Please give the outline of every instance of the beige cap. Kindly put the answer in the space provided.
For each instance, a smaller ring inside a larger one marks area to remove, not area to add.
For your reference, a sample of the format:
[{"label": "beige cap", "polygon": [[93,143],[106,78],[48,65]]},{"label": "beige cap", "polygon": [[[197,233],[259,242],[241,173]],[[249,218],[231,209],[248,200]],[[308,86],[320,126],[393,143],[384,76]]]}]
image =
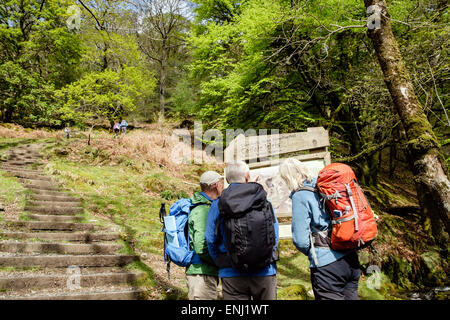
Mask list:
[{"label": "beige cap", "polygon": [[201,184],[212,185],[218,182],[225,177],[223,177],[223,176],[218,173],[214,171],[208,171],[204,173],[203,173],[200,178],[200,182]]}]

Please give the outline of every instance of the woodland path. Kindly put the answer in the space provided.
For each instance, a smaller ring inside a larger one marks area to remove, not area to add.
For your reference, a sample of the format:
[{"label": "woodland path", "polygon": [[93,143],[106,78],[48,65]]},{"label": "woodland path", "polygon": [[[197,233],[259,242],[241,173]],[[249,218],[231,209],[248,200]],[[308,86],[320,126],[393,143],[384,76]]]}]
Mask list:
[{"label": "woodland path", "polygon": [[48,176],[42,171],[43,157],[39,153],[39,145],[30,144],[11,149],[9,159],[1,163],[0,169],[17,178],[28,191],[25,213],[14,217],[7,216],[0,224],[0,299],[53,300],[124,300],[145,298],[146,292],[135,283],[144,273],[125,271],[125,266],[139,259],[137,256],[118,253],[123,246],[118,242],[120,235],[95,224],[90,221],[86,222],[80,200],[61,188]]}]

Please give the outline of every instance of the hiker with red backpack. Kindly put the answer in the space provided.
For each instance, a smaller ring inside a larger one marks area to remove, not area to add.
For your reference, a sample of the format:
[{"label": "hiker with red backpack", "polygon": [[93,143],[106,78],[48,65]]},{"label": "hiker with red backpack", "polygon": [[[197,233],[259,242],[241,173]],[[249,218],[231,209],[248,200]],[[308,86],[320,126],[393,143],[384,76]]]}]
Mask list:
[{"label": "hiker with red backpack", "polygon": [[271,204],[267,199],[267,195],[262,186],[255,182],[249,182],[249,166],[242,160],[226,164],[225,174],[227,181],[230,185],[222,193],[220,198],[212,203],[208,215],[205,235],[210,255],[214,260],[219,269],[219,276],[222,282],[223,300],[276,300],[277,294],[276,268],[278,239],[278,223]]},{"label": "hiker with red backpack", "polygon": [[309,257],[311,274],[311,282],[316,300],[358,300],[358,284],[360,276],[360,266],[356,249],[361,248],[369,244],[376,236],[376,223],[373,217],[373,213],[362,191],[357,184],[355,176],[351,168],[343,164],[336,163],[326,167],[320,172],[318,178],[313,178],[306,167],[298,159],[288,158],[280,165],[279,172],[291,192],[292,206],[292,228],[293,242],[297,249]]}]

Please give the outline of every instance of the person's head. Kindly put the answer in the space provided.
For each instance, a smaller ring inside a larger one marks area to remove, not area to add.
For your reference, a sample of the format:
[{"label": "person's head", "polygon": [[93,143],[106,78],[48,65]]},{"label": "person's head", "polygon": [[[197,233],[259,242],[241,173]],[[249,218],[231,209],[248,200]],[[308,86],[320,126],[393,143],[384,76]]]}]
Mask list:
[{"label": "person's head", "polygon": [[302,187],[305,180],[311,183],[312,178],[307,167],[302,163],[298,160],[294,158],[288,158],[280,165],[279,169],[279,173],[282,178],[285,182],[287,186],[290,191],[295,191]]},{"label": "person's head", "polygon": [[224,188],[224,183],[223,176],[222,176],[218,173],[214,171],[208,171],[204,173],[203,173],[201,177],[200,178],[200,186],[202,191],[206,194],[213,200],[217,199],[221,194]]},{"label": "person's head", "polygon": [[236,183],[246,183],[249,181],[250,177],[250,171],[248,165],[243,161],[235,161],[227,163],[225,170],[225,176],[229,184]]}]

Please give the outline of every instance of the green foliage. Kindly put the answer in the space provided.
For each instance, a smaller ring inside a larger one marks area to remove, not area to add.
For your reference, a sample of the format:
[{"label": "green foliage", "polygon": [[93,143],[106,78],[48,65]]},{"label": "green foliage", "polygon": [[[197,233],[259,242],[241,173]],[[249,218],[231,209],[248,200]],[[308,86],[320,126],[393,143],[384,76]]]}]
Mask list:
[{"label": "green foliage", "polygon": [[59,111],[63,120],[77,122],[82,122],[90,118],[96,117],[105,118],[112,122],[133,111],[136,107],[145,97],[148,92],[153,89],[155,83],[151,73],[144,69],[140,69],[136,67],[126,67],[116,72],[109,69],[102,72],[94,72],[87,74],[81,79],[63,88],[57,92],[57,97],[61,99],[64,103]]},{"label": "green foliage", "polygon": [[[328,129],[334,142],[331,146],[332,158],[343,159],[355,167],[362,184],[376,186],[380,151],[392,143],[397,144],[401,136],[400,120],[395,112],[378,63],[366,34],[367,13],[362,2],[358,0],[289,1],[250,0],[242,2],[198,0],[197,23],[192,29],[190,41],[192,60],[189,69],[191,86],[199,91],[198,97],[187,105],[193,105],[192,111],[184,114],[195,114],[210,125],[221,129],[232,128],[278,128],[282,132],[301,131],[310,126],[323,126]],[[444,43],[448,36],[448,28],[444,27],[447,18],[441,5],[431,1],[393,1],[389,6],[395,32],[404,51],[406,64],[413,66],[419,95],[436,130],[445,135],[440,139],[444,142],[449,133],[443,106],[433,95],[438,95],[444,106],[448,106],[445,80],[448,69],[447,54]],[[414,30],[397,21],[414,21],[421,21],[410,24],[422,26]],[[429,62],[433,71],[436,87],[431,79]]]},{"label": "green foliage", "polygon": [[0,6],[0,104],[1,120],[8,122],[14,120],[24,123],[54,125],[60,125],[59,119],[55,118],[56,106],[54,90],[75,79],[81,54],[81,44],[78,36],[69,32],[65,25],[66,9],[70,1],[61,1],[51,0],[43,2],[42,6],[36,1],[23,1],[12,0],[3,2]]},{"label": "green foliage", "polygon": [[173,104],[172,111],[180,117],[185,118],[195,115],[194,109],[195,110],[198,97],[196,90],[191,81],[190,81],[184,76],[177,84],[171,99]]},{"label": "green foliage", "polygon": [[169,201],[173,199],[173,195],[171,191],[169,190],[164,190],[160,195],[163,199],[168,200],[169,200]]}]

